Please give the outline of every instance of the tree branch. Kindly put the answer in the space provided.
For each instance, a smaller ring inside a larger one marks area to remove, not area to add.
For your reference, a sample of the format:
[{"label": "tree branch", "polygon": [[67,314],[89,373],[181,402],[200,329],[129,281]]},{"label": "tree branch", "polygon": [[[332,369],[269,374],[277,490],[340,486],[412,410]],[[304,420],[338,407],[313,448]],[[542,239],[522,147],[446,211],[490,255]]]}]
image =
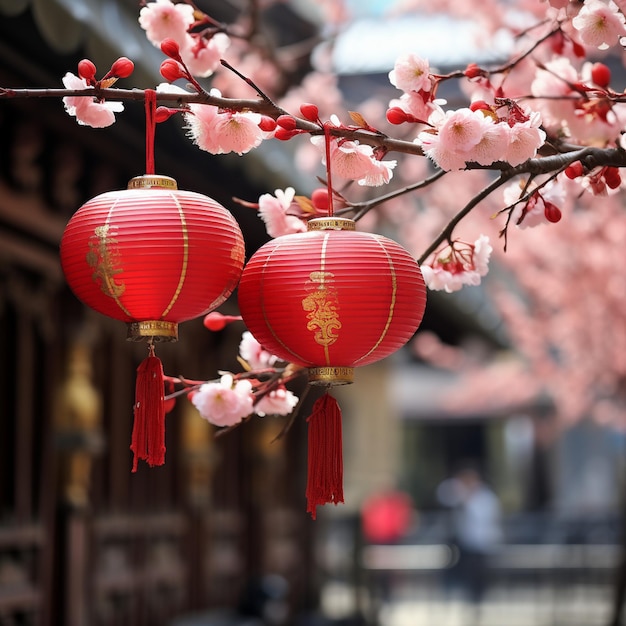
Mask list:
[{"label": "tree branch", "polygon": [[454,229],[462,219],[470,213],[477,205],[494,191],[501,186],[517,175],[513,168],[507,172],[502,172],[499,177],[488,185],[469,201],[448,223],[440,233],[417,260],[418,264],[423,264],[427,260],[429,256],[435,252],[444,241],[451,241]]}]

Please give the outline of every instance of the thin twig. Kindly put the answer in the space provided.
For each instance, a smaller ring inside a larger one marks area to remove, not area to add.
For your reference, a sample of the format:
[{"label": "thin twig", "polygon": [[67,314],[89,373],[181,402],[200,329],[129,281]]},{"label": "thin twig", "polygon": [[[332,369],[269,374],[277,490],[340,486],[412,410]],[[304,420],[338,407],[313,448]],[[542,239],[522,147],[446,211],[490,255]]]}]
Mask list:
[{"label": "thin twig", "polygon": [[451,241],[454,229],[462,219],[466,216],[483,200],[491,194],[491,193],[517,175],[514,169],[507,172],[502,172],[499,177],[488,185],[469,201],[448,223],[434,240],[417,260],[420,265],[424,263],[432,253],[434,253],[444,241]]},{"label": "thin twig", "polygon": [[385,194],[375,199],[358,203],[351,204],[346,208],[336,212],[339,215],[357,210],[353,219],[357,221],[366,215],[369,211],[383,203],[409,193],[426,187],[434,183],[447,173],[443,170],[438,170],[435,174],[419,182]]}]

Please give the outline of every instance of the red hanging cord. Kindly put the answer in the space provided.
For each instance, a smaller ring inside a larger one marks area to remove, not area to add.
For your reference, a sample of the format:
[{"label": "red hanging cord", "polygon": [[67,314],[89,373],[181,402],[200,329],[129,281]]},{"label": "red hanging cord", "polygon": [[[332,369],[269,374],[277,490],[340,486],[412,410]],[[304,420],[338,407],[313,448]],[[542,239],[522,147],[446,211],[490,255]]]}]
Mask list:
[{"label": "red hanging cord", "polygon": [[146,174],[151,175],[155,173],[154,147],[156,126],[156,106],[157,94],[155,90],[145,89],[145,104],[146,126]]},{"label": "red hanging cord", "polygon": [[333,191],[331,174],[330,145],[331,138],[330,129],[330,122],[324,122],[325,151],[327,184],[328,198],[328,216],[331,217],[334,215],[333,198]]}]

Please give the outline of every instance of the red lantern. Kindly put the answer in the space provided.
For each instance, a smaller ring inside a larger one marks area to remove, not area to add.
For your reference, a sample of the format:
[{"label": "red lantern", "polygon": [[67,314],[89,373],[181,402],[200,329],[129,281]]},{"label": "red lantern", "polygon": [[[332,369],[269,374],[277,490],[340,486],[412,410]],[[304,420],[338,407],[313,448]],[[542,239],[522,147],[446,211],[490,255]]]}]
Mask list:
[{"label": "red lantern", "polygon": [[[380,235],[355,231],[355,221],[332,217],[309,220],[307,233],[281,236],[265,244],[251,258],[243,271],[238,292],[240,312],[247,327],[263,347],[283,359],[308,368],[310,382],[319,386],[352,383],[354,367],[375,362],[395,352],[411,338],[421,322],[426,304],[426,290],[419,266],[410,254],[396,242]],[[307,490],[308,508],[315,518],[315,505],[342,501],[340,414],[334,401],[326,393],[314,407],[313,414],[309,419],[309,474]],[[335,440],[320,445],[320,437]]]},{"label": "red lantern", "polygon": [[[138,396],[146,396],[135,403],[135,423],[133,432],[134,470],[137,464],[137,457],[145,459],[152,465],[163,464],[165,448],[160,433],[165,416],[160,416],[164,393],[160,361],[155,357],[152,344],[155,339],[176,341],[179,323],[206,314],[220,305],[234,290],[242,271],[245,254],[244,241],[237,222],[227,210],[211,198],[194,192],[178,190],[175,180],[165,176],[146,175],[131,179],[126,190],[106,192],[88,201],[72,217],[63,234],[60,251],[62,268],[70,288],[81,301],[102,314],[128,323],[128,339],[149,338],[151,355],[139,367]],[[143,411],[158,413],[157,424],[145,426]],[[154,380],[154,397],[144,387]]]}]

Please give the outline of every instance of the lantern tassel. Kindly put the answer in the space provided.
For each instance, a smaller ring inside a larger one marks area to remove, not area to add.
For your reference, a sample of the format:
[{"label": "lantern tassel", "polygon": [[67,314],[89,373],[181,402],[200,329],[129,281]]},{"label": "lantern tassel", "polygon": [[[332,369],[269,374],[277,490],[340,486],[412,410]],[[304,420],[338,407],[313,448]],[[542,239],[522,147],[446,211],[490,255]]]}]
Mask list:
[{"label": "lantern tassel", "polygon": [[307,503],[307,510],[311,515],[312,519],[316,519],[316,506],[328,503],[344,503],[343,490],[342,417],[340,408],[336,400],[327,392],[314,403],[312,412],[308,419],[308,474],[306,491]]},{"label": "lantern tassel", "polygon": [[144,460],[151,466],[163,465],[165,461],[165,412],[164,389],[164,374],[161,360],[154,354],[154,347],[151,343],[149,354],[142,362],[137,369],[136,389],[134,409],[134,420],[131,447],[134,455],[132,472],[136,472],[139,459]]}]

